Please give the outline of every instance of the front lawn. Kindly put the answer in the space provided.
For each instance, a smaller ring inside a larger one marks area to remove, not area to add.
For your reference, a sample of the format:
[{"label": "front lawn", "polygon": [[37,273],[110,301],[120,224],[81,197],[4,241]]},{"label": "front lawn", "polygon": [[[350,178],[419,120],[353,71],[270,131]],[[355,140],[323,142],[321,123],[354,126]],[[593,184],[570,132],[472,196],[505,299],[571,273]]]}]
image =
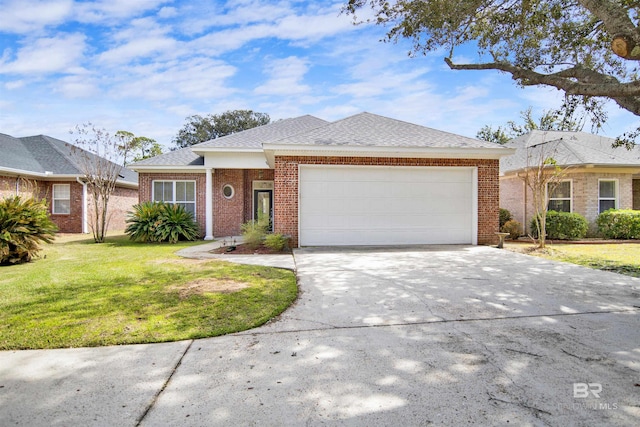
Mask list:
[{"label": "front lawn", "polygon": [[[640,277],[640,243],[615,243],[613,244],[548,244],[544,251],[536,250],[531,250],[530,254],[544,257],[550,259],[568,262],[593,268],[603,270],[610,271],[635,277]],[[508,249],[521,249],[526,246],[519,244],[507,244]]]},{"label": "front lawn", "polygon": [[96,244],[85,236],[72,237],[66,236],[43,248],[41,259],[22,265],[0,267],[0,350],[95,346],[172,341],[215,336],[249,329],[260,325],[284,311],[297,297],[296,275],[289,271],[266,267],[238,265],[216,260],[207,261],[183,259],[173,254],[178,250],[197,243],[159,244],[131,243],[126,236],[109,237],[106,243]]}]

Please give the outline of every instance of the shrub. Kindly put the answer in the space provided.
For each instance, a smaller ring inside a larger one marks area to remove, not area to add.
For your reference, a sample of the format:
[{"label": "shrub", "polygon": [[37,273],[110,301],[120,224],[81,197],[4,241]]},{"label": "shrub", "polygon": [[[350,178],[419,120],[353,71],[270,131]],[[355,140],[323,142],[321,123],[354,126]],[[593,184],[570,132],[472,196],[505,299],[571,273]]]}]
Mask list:
[{"label": "shrub", "polygon": [[636,210],[618,210],[610,209],[597,216],[596,223],[599,231],[605,238],[620,239],[640,239],[640,211]]},{"label": "shrub", "polygon": [[509,237],[514,240],[518,239],[520,237],[521,233],[521,223],[513,219],[506,222],[501,229],[501,231],[505,233],[509,233]]},{"label": "shrub", "polygon": [[183,206],[159,202],[145,202],[140,204],[133,206],[133,212],[129,212],[129,217],[126,221],[128,225],[125,231],[132,240],[142,242],[164,242],[175,243],[181,240],[196,240],[199,235],[198,226],[194,219],[192,214],[186,211]]},{"label": "shrub", "polygon": [[277,233],[273,234],[268,234],[265,238],[265,246],[275,251],[282,251],[287,245],[287,239],[284,235]]},{"label": "shrub", "polygon": [[[588,229],[588,224],[586,218],[577,213],[549,211],[548,210],[546,220],[546,228],[547,238],[552,239],[567,240],[583,238],[586,234]],[[530,225],[533,236],[537,238],[538,232],[535,219],[532,219]]]},{"label": "shrub", "polygon": [[245,223],[241,225],[241,234],[242,234],[244,243],[249,247],[255,249],[262,245],[268,231],[269,225],[269,221],[257,221],[253,220]]},{"label": "shrub", "polygon": [[503,227],[508,221],[512,220],[512,215],[510,211],[506,209],[502,208],[500,208],[499,213],[499,229],[501,229],[501,231]]},{"label": "shrub", "polygon": [[51,243],[54,239],[57,228],[48,215],[46,201],[40,201],[30,198],[23,199],[19,196],[13,196],[0,201],[0,264],[18,264],[31,261],[41,249],[39,245],[42,242]]}]

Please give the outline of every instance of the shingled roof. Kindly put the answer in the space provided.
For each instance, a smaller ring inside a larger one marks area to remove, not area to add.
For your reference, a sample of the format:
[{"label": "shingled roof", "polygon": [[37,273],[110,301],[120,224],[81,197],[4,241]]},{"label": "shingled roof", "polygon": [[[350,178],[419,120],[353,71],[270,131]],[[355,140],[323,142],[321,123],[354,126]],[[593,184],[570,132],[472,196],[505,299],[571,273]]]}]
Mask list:
[{"label": "shingled roof", "polygon": [[[79,149],[64,141],[44,135],[17,138],[4,134],[0,134],[0,169],[22,172],[26,174],[42,175],[46,174],[52,177],[58,175],[83,177],[83,172],[77,161],[72,154],[72,150]],[[136,172],[123,168],[120,173],[120,180],[130,184],[138,184],[138,177]],[[93,154],[88,153],[91,157]]]},{"label": "shingled roof", "polygon": [[500,159],[500,169],[501,173],[520,170],[532,165],[528,164],[528,159],[537,159],[541,156],[548,157],[553,157],[560,166],[598,165],[603,166],[616,166],[621,167],[625,166],[640,167],[640,147],[636,146],[632,150],[628,150],[624,147],[613,148],[614,139],[602,136],[581,132],[553,131],[543,131],[535,130],[512,140],[504,146],[516,149],[515,154]]},{"label": "shingled roof", "polygon": [[310,130],[314,129],[327,125],[329,122],[310,115],[306,115],[300,117],[281,120],[229,135],[205,142],[192,146],[193,151],[197,152],[202,149],[204,151],[208,148],[245,148],[250,149],[255,148],[260,149],[264,143],[268,143],[301,134]]},{"label": "shingled roof", "polygon": [[497,144],[450,133],[370,113],[363,112],[309,131],[302,134],[286,138],[275,142],[282,145],[289,144],[301,145],[332,146],[390,147],[441,148],[501,148]]}]

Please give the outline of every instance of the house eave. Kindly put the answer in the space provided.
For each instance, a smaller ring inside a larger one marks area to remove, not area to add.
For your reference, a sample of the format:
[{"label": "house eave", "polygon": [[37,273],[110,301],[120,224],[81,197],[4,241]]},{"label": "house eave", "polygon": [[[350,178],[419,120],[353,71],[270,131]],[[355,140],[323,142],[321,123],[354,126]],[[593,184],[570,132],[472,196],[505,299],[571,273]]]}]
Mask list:
[{"label": "house eave", "polygon": [[[49,172],[44,172],[44,173],[4,167],[0,169],[0,174],[4,174],[7,176],[23,177],[29,179],[37,179],[45,181],[75,181],[80,179],[81,181],[84,176],[83,174],[57,174]],[[121,180],[117,180],[116,183],[119,186],[134,188],[138,188],[138,183]]]},{"label": "house eave", "polygon": [[139,173],[169,173],[173,172],[182,173],[205,173],[206,169],[204,165],[193,166],[179,165],[142,165],[138,166],[128,166],[129,169]]},{"label": "house eave", "polygon": [[56,179],[73,179],[84,176],[80,174],[56,174],[52,172],[38,172],[19,169],[10,168],[4,167],[0,167],[0,173],[6,174],[10,176],[20,176],[37,178]]},{"label": "house eave", "polygon": [[445,158],[468,159],[496,159],[513,154],[516,150],[509,148],[502,147],[496,148],[457,148],[435,147],[384,147],[354,146],[337,146],[299,145],[293,146],[286,144],[264,144],[264,151],[270,167],[274,167],[275,156],[320,156],[357,157],[418,158]]},{"label": "house eave", "polygon": [[[640,173],[640,164],[591,164],[581,164],[557,165],[561,168],[566,169],[567,173],[596,173],[611,172],[628,173],[635,174]],[[500,170],[500,176],[502,177],[517,176],[518,174],[526,172],[527,169],[536,169],[535,164],[527,168],[522,168],[506,170]],[[549,166],[545,167],[550,169],[556,166]]]},{"label": "house eave", "polygon": [[201,148],[192,148],[192,153],[202,156],[206,153],[262,153],[263,149],[259,147],[253,148],[231,147],[205,147]]}]

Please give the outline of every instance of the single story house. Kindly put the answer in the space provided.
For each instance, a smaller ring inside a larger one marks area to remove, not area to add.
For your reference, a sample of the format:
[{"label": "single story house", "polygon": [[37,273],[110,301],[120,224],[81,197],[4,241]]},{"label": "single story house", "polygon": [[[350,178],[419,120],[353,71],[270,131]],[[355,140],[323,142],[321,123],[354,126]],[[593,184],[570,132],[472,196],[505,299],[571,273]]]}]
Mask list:
[{"label": "single story house", "polygon": [[140,201],[167,201],[181,204],[194,213],[206,239],[240,234],[241,223],[266,215],[271,221],[273,231],[291,236],[292,246],[434,244],[489,244],[495,242],[498,229],[499,199],[498,165],[500,156],[511,154],[512,150],[498,145],[368,113],[361,113],[332,123],[309,115],[279,121],[144,160],[129,166],[139,173]]},{"label": "single story house", "polygon": [[[88,233],[90,229],[89,219],[93,208],[91,196],[83,181],[83,173],[77,157],[72,152],[79,149],[64,141],[44,135],[17,138],[4,134],[0,134],[0,198],[18,195],[26,195],[47,199],[52,221],[58,226],[59,232],[68,233]],[[108,230],[124,230],[127,212],[138,202],[138,183],[137,174],[130,170],[123,168],[115,191],[112,195],[109,204],[109,221]]]},{"label": "single story house", "polygon": [[598,214],[611,208],[620,209],[640,209],[640,146],[628,151],[625,147],[613,148],[614,139],[582,132],[546,131],[536,130],[516,138],[504,146],[516,150],[513,155],[501,158],[500,163],[500,193],[501,207],[509,210],[515,219],[528,229],[529,224],[534,214],[531,190],[526,186],[522,177],[525,176],[527,167],[534,167],[544,158],[553,158],[562,171],[560,175],[560,182],[548,192],[548,209],[567,212],[576,212],[584,216],[591,225],[591,232],[595,230],[595,221]]}]

